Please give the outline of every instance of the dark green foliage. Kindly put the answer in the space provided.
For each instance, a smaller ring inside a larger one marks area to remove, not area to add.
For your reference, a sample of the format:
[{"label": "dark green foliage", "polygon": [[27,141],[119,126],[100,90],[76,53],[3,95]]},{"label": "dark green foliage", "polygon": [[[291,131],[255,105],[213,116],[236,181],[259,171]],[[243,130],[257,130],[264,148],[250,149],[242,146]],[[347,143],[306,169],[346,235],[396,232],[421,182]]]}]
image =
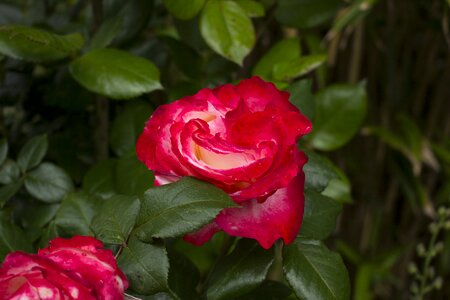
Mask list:
[{"label": "dark green foliage", "polygon": [[[449,50],[449,3],[445,0],[409,0],[389,1],[367,0],[163,0],[19,1],[5,0],[0,5],[0,260],[11,251],[35,252],[55,236],[94,235],[116,253],[119,265],[130,280],[129,294],[144,299],[348,299],[402,299],[407,297],[411,281],[414,294],[437,299],[449,299],[450,289],[445,283],[438,291],[439,281],[448,283],[450,274],[450,238],[439,206],[449,206],[450,185]],[[290,93],[289,101],[313,122],[313,132],[299,141],[299,149],[308,156],[305,172],[305,206],[303,223],[295,243],[263,250],[255,241],[230,237],[221,231],[200,248],[185,243],[181,237],[211,222],[224,207],[237,206],[227,194],[210,184],[189,178],[161,187],[153,187],[154,174],[136,158],[135,145],[149,117],[159,106],[195,93],[202,88],[237,82],[253,75],[259,76]],[[430,240],[425,254],[415,245]],[[429,223],[439,224],[441,231],[425,230]],[[425,262],[426,267],[408,263],[412,260]]]}]

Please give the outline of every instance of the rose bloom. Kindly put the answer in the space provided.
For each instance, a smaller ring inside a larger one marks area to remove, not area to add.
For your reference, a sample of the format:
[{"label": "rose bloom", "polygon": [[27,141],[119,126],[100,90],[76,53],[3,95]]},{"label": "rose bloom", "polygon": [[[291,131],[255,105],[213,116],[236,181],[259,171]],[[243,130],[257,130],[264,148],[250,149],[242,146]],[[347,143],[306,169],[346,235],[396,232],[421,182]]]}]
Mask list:
[{"label": "rose bloom", "polygon": [[304,175],[302,168],[307,160],[306,156],[297,149],[297,142],[300,137],[310,132],[312,128],[311,122],[293,105],[289,101],[289,93],[278,90],[272,83],[266,82],[257,77],[241,81],[238,85],[225,84],[214,89],[204,88],[194,95],[185,97],[170,104],[159,106],[151,116],[137,142],[137,156],[145,165],[155,173],[155,185],[161,185],[176,181],[184,176],[192,176],[211,183],[227,192],[240,207],[223,209],[212,223],[184,237],[189,242],[200,245],[209,240],[216,231],[223,230],[229,235],[256,239],[265,249],[270,248],[277,239],[282,238],[286,244],[291,243],[295,238],[300,228],[303,216],[304,200]]},{"label": "rose bloom", "polygon": [[57,238],[51,241],[48,248],[40,250],[38,254],[27,254],[19,251],[9,254],[4,261],[0,270],[0,299],[25,299],[30,300],[49,299],[56,300],[61,299],[100,300],[115,300],[124,299],[124,291],[128,286],[128,282],[125,276],[118,268],[112,252],[104,249],[101,242],[92,237],[82,236],[76,236],[70,239]]}]

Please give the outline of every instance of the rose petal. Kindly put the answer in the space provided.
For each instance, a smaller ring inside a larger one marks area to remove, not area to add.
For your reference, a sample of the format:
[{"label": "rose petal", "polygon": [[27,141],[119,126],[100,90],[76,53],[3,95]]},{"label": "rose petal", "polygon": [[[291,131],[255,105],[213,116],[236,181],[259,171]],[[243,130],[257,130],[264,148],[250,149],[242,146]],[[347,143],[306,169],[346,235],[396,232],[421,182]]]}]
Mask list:
[{"label": "rose petal", "polygon": [[306,163],[307,159],[304,153],[299,151],[295,145],[288,147],[279,146],[277,154],[273,159],[274,163],[264,176],[260,178],[251,185],[229,195],[239,203],[246,200],[265,196],[273,192],[278,189],[286,187],[297,174],[304,164]]},{"label": "rose petal", "polygon": [[245,203],[242,207],[225,209],[217,216],[215,221],[220,228],[230,235],[256,239],[264,249],[269,249],[277,239],[282,238],[286,244],[292,243],[300,229],[303,217],[304,201],[303,187],[304,183],[304,175],[301,171],[291,182],[287,187],[278,190],[263,203],[259,203],[255,200]]},{"label": "rose petal", "polygon": [[39,254],[54,262],[61,268],[75,277],[84,284],[94,289],[96,294],[99,299],[121,299],[125,290],[128,288],[128,282],[125,276],[118,268],[114,257],[112,251],[103,249],[103,244],[99,241],[92,237],[82,236],[76,236],[70,239],[56,238],[50,242],[49,247],[39,250]]},{"label": "rose petal", "polygon": [[0,299],[21,299],[72,299],[95,300],[95,297],[91,295],[91,290],[76,280],[70,277],[53,262],[43,257],[36,255],[28,254],[17,251],[8,255],[3,263],[0,272]]},{"label": "rose petal", "polygon": [[183,239],[187,242],[197,246],[201,246],[202,245],[211,239],[214,234],[221,230],[215,222],[206,225],[197,231],[192,233],[186,234]]}]

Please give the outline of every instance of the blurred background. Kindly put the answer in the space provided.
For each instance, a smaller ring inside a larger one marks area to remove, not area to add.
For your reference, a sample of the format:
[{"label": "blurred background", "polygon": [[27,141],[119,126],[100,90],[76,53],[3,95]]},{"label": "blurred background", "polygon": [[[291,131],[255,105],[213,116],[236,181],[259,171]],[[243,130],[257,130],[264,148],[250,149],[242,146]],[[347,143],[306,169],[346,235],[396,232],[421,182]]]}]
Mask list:
[{"label": "blurred background", "polygon": [[[8,139],[10,156],[14,157],[31,137],[47,132],[49,138],[48,159],[67,172],[73,186],[106,194],[114,189],[123,194],[147,188],[153,177],[134,158],[134,143],[146,120],[156,106],[194,93],[202,87],[210,87],[258,75],[291,92],[291,99],[309,117],[315,121],[315,132],[300,145],[302,149],[315,150],[327,157],[338,167],[339,178],[327,192],[344,203],[343,211],[337,221],[337,229],[326,243],[342,255],[350,273],[353,299],[408,299],[416,295],[418,299],[450,299],[450,240],[448,211],[444,209],[450,206],[450,0],[266,0],[260,1],[236,0],[239,10],[230,4],[226,22],[230,30],[227,36],[216,30],[216,17],[212,1],[192,1],[188,10],[170,6],[173,1],[119,0],[88,1],[82,0],[0,0],[0,24],[22,24],[60,34],[80,33],[87,42],[82,52],[108,46],[151,60],[160,72],[160,82],[164,88],[136,97],[133,101],[111,100],[93,93],[89,83],[82,83],[69,65],[70,56],[51,63],[31,63],[0,55],[0,135]],[[22,217],[20,223],[31,239],[38,240],[43,233],[35,228],[51,231],[56,204],[33,201],[33,191],[19,191],[17,197],[27,200],[8,206]],[[3,166],[2,185],[10,183],[9,176]],[[41,216],[27,223],[29,214]],[[334,98],[340,105],[329,104]],[[108,178],[100,182],[94,178]]]}]

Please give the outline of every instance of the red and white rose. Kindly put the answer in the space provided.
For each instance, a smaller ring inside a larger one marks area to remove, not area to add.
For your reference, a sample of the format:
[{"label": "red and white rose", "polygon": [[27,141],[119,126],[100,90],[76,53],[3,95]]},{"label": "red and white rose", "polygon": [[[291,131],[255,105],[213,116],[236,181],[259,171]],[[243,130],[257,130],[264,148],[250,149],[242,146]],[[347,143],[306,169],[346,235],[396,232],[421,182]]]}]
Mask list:
[{"label": "red and white rose", "polygon": [[214,222],[206,226],[195,233],[187,235],[185,239],[195,244],[201,244],[209,240],[216,231],[223,230],[230,235],[256,239],[265,248],[269,248],[280,237],[287,243],[293,242],[300,228],[303,216],[304,198],[304,175],[302,169],[307,160],[305,155],[297,149],[297,142],[300,137],[310,132],[312,126],[310,121],[293,105],[289,101],[289,93],[277,90],[272,83],[266,82],[257,77],[253,77],[236,85],[227,84],[214,89],[204,88],[195,95],[186,97],[167,105],[162,105],[153,113],[137,143],[137,154],[139,159],[155,173],[155,184],[160,185],[173,182],[184,176],[192,176],[211,183],[226,191],[240,207],[225,209],[219,213]]},{"label": "red and white rose", "polygon": [[0,298],[14,300],[25,299],[32,300],[47,299],[57,300],[61,299],[68,300],[76,299],[85,300],[115,300],[124,299],[124,292],[128,286],[128,282],[125,276],[118,268],[112,252],[104,249],[101,242],[92,237],[82,236],[76,236],[70,239],[57,238],[51,241],[48,248],[40,250],[38,254],[28,254],[18,251],[9,254],[4,261],[0,270]]}]

